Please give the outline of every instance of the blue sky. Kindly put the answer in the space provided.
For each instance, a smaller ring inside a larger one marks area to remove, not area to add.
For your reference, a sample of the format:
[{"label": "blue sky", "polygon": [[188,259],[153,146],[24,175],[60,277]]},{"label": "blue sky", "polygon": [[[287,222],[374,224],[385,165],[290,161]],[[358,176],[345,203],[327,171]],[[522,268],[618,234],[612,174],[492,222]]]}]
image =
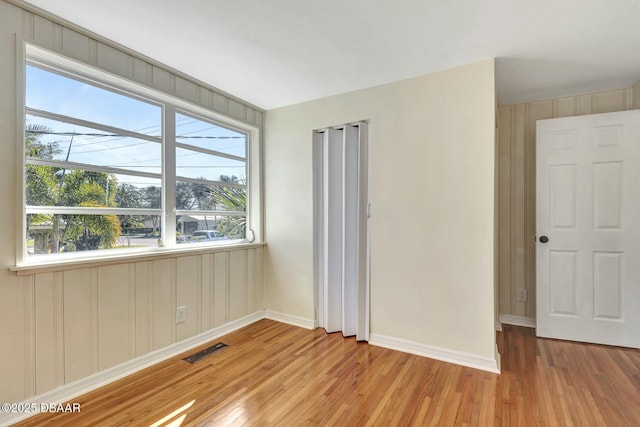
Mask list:
[{"label": "blue sky", "polygon": [[[47,111],[153,136],[160,136],[162,113],[161,107],[61,76],[33,66],[26,66],[27,85],[26,102],[27,107]],[[161,172],[161,144],[141,139],[117,136],[55,135],[42,135],[41,142],[57,142],[61,151],[55,158],[64,161],[69,150],[69,161],[157,173]],[[242,157],[246,156],[246,144],[243,134],[182,114],[176,114],[178,142]],[[245,178],[245,162],[237,161],[178,148],[176,155],[177,175],[193,178],[203,177],[210,180],[218,180],[221,175],[234,175]],[[27,115],[27,123],[46,125],[53,132],[66,132],[80,134],[110,134],[104,131]],[[118,175],[119,183],[130,183],[138,186],[159,185],[161,181],[144,177]]]}]

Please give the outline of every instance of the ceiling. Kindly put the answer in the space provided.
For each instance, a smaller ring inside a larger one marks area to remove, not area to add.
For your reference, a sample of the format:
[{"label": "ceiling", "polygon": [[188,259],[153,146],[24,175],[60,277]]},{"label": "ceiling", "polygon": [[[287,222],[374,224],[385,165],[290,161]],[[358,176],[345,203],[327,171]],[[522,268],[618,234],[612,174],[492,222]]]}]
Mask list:
[{"label": "ceiling", "polygon": [[493,57],[497,58],[496,79],[499,104],[509,104],[566,95],[629,87],[640,77],[640,0],[334,0],[134,0],[28,0],[32,4],[181,71],[264,109],[269,109],[430,73]]}]

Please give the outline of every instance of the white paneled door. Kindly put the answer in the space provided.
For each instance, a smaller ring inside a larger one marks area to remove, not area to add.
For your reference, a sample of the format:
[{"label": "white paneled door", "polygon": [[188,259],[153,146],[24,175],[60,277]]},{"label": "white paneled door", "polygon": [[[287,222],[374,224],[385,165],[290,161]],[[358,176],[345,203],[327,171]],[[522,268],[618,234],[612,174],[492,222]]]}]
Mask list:
[{"label": "white paneled door", "polygon": [[537,121],[537,336],[640,348],[640,110]]}]

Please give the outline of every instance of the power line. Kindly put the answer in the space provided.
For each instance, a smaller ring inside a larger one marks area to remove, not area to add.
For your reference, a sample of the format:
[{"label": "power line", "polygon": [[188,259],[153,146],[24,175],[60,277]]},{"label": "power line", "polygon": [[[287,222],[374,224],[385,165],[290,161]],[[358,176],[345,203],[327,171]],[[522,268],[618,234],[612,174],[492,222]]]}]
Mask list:
[{"label": "power line", "polygon": [[[105,140],[101,140],[94,142],[86,143],[82,145],[88,145],[106,143],[108,142],[120,140],[126,138],[124,137],[117,137],[111,139]],[[162,129],[162,124],[156,124],[158,125],[153,125],[137,129],[134,129],[133,132],[141,133],[142,131],[154,128],[158,128],[159,131],[161,127]],[[194,123],[197,121],[195,120],[191,121],[193,122],[183,123],[183,125],[188,124]],[[91,137],[93,138],[89,138],[89,139],[93,139],[96,137]],[[181,120],[180,118],[178,121]],[[147,135],[146,133],[143,134]]]},{"label": "power line", "polygon": [[[160,158],[155,158],[151,159],[143,159],[135,160],[128,162],[119,162],[115,164],[107,165],[110,167],[122,167],[124,164],[127,167],[153,167],[151,166],[130,166],[131,163],[143,162],[160,161]],[[204,153],[196,152],[191,153],[187,154],[176,155],[176,158],[181,157],[179,158],[194,156],[198,155],[202,155]],[[225,167],[243,167],[239,165],[235,166],[231,165]],[[208,155],[207,153],[203,155]],[[241,163],[246,163],[245,161]]]},{"label": "power line", "polygon": [[[150,141],[146,141],[142,142],[133,144],[125,145],[114,147],[110,147],[101,149],[87,150],[81,151],[83,150],[75,150],[73,154],[75,155],[91,153],[99,152],[104,151],[110,151],[119,149],[123,148],[127,148],[139,145],[148,144],[153,142]],[[85,146],[86,145],[83,145],[78,148],[81,148]]]},{"label": "power line", "polygon": [[191,168],[215,168],[213,169],[222,168],[239,168],[239,169],[243,168],[242,166],[226,165],[214,166],[216,165],[186,165],[182,166],[176,166],[176,169]]},{"label": "power line", "polygon": [[[102,137],[127,137],[127,135],[115,134],[84,133],[76,132],[59,132],[37,131],[26,131],[26,133],[31,134],[47,135],[70,136],[79,136]],[[176,139],[180,138],[181,139],[245,139],[245,136],[210,136],[188,135],[177,135]],[[148,135],[156,138],[160,138],[160,136]],[[105,141],[100,141],[103,143]]]},{"label": "power line", "polygon": [[[25,131],[28,133],[33,134],[40,134],[64,136],[71,136],[72,138],[76,136],[120,136],[117,134],[104,134],[90,133],[68,132],[29,131]],[[119,149],[133,147],[139,145],[152,143],[150,140],[137,143],[91,150],[75,150],[74,155],[85,155],[91,153],[106,151],[111,151]],[[176,138],[209,139],[245,139],[245,136],[221,136],[217,137],[213,136],[177,136]],[[114,167],[117,166],[126,165],[131,168],[138,167],[153,167],[153,165],[147,166],[132,165],[130,166],[126,163],[149,162],[162,160],[159,158],[143,160],[139,159],[131,162],[127,162],[110,165]],[[193,153],[177,155],[176,157],[188,157],[202,154],[198,152],[193,152]],[[83,144],[77,148],[81,148],[98,143],[105,143],[105,141],[96,142]],[[226,167],[242,167],[240,166],[223,166]],[[214,166],[206,166],[209,167],[216,167]]]},{"label": "power line", "polygon": [[[226,165],[218,165],[220,166],[212,165],[185,165],[183,166],[176,166],[176,169],[189,168],[233,168],[244,169],[244,166]],[[127,165],[126,168],[151,168],[155,166],[143,165]],[[110,165],[107,167],[118,167],[122,164],[118,164],[116,165]]]},{"label": "power line", "polygon": [[[93,142],[85,142],[81,145],[84,146],[99,144],[104,144],[115,141],[119,141],[128,138],[132,138],[125,136],[121,136],[117,137],[114,137],[110,139],[103,140],[103,139]],[[137,129],[133,129],[132,132],[142,133],[148,136],[152,136],[142,131],[144,131],[149,129],[158,128],[159,131],[162,126],[161,124],[153,125]],[[100,136],[89,137],[86,139],[91,140],[98,138],[103,138],[102,134],[98,135]],[[191,121],[193,122],[183,123],[184,124],[188,124],[195,123],[196,120]]]}]

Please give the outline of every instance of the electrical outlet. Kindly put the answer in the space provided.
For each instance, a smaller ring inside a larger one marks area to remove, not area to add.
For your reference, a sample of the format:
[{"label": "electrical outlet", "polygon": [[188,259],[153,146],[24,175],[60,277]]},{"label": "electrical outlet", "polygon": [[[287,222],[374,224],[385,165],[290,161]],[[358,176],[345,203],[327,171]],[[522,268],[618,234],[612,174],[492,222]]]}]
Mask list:
[{"label": "electrical outlet", "polygon": [[176,324],[185,322],[186,316],[186,306],[181,306],[176,308]]},{"label": "electrical outlet", "polygon": [[519,288],[517,292],[517,301],[522,302],[527,302],[527,290],[522,288]]}]

